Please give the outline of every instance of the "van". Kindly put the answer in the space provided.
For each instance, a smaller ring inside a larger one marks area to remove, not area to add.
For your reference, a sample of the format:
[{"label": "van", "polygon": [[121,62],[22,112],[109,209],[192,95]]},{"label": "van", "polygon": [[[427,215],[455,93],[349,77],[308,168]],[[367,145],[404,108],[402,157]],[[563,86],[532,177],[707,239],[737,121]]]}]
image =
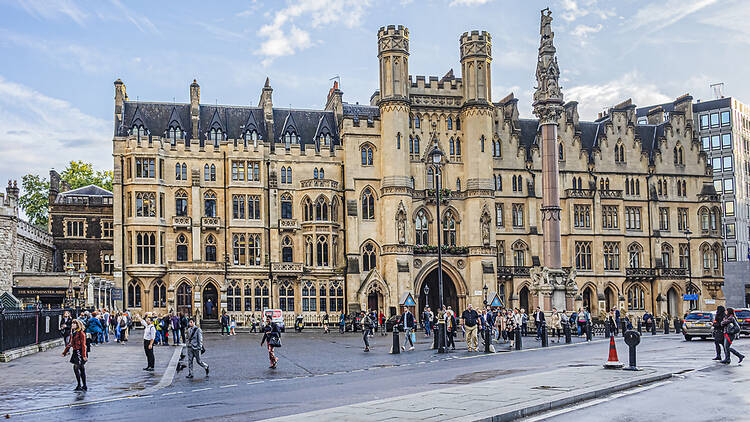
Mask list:
[{"label": "van", "polygon": [[265,309],[263,315],[264,313],[264,319],[263,323],[265,324],[265,317],[271,316],[272,322],[276,323],[279,328],[281,332],[285,332],[285,328],[282,311],[281,309]]}]

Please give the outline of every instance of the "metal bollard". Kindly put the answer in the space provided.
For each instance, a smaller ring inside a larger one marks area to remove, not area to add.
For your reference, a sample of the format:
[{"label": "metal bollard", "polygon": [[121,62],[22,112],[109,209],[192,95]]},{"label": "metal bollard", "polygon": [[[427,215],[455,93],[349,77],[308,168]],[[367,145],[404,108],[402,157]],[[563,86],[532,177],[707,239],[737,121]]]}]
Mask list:
[{"label": "metal bollard", "polygon": [[517,350],[521,350],[522,346],[522,342],[521,329],[519,328],[518,327],[515,331],[516,340],[515,343],[515,349]]},{"label": "metal bollard", "polygon": [[542,323],[541,336],[542,336],[541,341],[541,346],[544,347],[548,347],[548,333],[546,323],[544,323],[543,325]]},{"label": "metal bollard", "polygon": [[590,322],[586,324],[586,340],[588,341],[592,341],[592,334],[593,336],[592,329],[592,325]]},{"label": "metal bollard", "polygon": [[491,353],[491,330],[489,327],[485,327],[484,334],[484,352],[487,353]]},{"label": "metal bollard", "polygon": [[674,318],[674,330],[676,334],[680,334],[681,332],[681,326],[680,321],[678,318]]},{"label": "metal bollard", "polygon": [[608,320],[606,320],[604,325],[605,331],[605,338],[610,338],[612,335],[610,327],[610,321]]},{"label": "metal bollard", "polygon": [[570,324],[565,324],[563,327],[565,336],[565,340],[566,344],[568,344],[572,343],[571,332]]},{"label": "metal bollard", "polygon": [[394,324],[393,329],[393,339],[392,348],[390,352],[392,354],[400,354],[400,339],[398,331],[398,326]]},{"label": "metal bollard", "polygon": [[624,337],[624,334],[627,330],[627,325],[624,319],[623,318],[620,322],[620,328],[623,335]]},{"label": "metal bollard", "polygon": [[432,336],[433,334],[433,344],[431,348],[431,349],[436,350],[438,350],[439,346],[439,342],[438,333],[436,329],[433,329]]},{"label": "metal bollard", "polygon": [[642,333],[642,321],[640,317],[638,317],[637,322],[637,329],[638,333]]},{"label": "metal bollard", "polygon": [[664,334],[669,334],[669,319],[667,318],[663,318],[664,328]]},{"label": "metal bollard", "polygon": [[622,369],[626,370],[637,371],[639,370],[636,365],[636,347],[640,342],[641,334],[635,331],[631,330],[624,333],[624,339],[629,348],[629,366]]},{"label": "metal bollard", "polygon": [[655,317],[651,319],[651,331],[652,335],[656,335],[656,322]]}]

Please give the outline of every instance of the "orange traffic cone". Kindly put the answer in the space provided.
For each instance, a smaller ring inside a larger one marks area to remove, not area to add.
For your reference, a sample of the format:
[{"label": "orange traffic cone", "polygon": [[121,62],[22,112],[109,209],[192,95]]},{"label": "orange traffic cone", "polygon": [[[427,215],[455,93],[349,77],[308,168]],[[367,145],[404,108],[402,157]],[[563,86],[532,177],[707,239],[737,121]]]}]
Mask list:
[{"label": "orange traffic cone", "polygon": [[623,363],[619,362],[615,342],[614,336],[610,337],[609,357],[607,362],[603,366],[607,369],[619,369],[623,367]]}]

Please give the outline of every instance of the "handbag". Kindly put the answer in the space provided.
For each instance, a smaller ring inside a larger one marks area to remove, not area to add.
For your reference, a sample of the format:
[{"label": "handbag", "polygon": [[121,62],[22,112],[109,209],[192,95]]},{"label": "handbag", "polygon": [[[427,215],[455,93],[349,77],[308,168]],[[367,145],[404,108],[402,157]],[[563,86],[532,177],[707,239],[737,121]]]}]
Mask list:
[{"label": "handbag", "polygon": [[416,343],[416,336],[413,330],[410,334],[411,339],[411,343]]},{"label": "handbag", "polygon": [[274,334],[270,334],[268,340],[268,344],[273,347],[280,347],[282,346],[279,335]]},{"label": "handbag", "polygon": [[740,327],[737,321],[733,319],[731,323],[727,326],[727,334],[734,335],[738,334],[740,331]]}]

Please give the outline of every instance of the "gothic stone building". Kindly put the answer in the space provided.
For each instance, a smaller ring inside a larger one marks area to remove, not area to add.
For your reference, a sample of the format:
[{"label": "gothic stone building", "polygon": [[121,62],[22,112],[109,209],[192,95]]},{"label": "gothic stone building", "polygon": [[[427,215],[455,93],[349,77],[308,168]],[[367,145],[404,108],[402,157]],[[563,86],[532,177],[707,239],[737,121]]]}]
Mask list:
[{"label": "gothic stone building", "polygon": [[[198,83],[191,83],[189,104],[129,101],[123,82],[115,81],[114,190],[114,246],[116,281],[125,287],[125,307],[139,312],[177,310],[205,316],[207,299],[230,313],[249,315],[268,307],[303,314],[312,321],[320,315],[373,307],[392,315],[405,294],[412,293],[421,306],[438,304],[437,259],[438,230],[442,236],[445,303],[457,309],[482,303],[487,292],[496,292],[506,306],[549,308],[533,281],[543,266],[542,165],[539,121],[520,118],[513,93],[494,103],[491,94],[491,36],[485,32],[465,32],[460,38],[461,79],[451,71],[441,78],[409,75],[409,33],[406,27],[387,26],[378,30],[379,87],[367,105],[346,103],[336,83],[328,93],[324,110],[274,109],[269,81],[263,87],[257,107],[201,104]],[[561,254],[563,272],[575,284],[565,300],[567,309],[587,305],[595,312],[618,305],[637,314],[647,310],[675,315],[694,307],[708,308],[722,303],[721,215],[706,158],[694,136],[690,96],[677,99],[667,121],[655,114],[648,124],[637,124],[634,106],[629,100],[615,106],[594,122],[579,121],[576,102],[565,103],[555,124],[560,128],[551,159],[559,164]],[[445,152],[437,178],[429,157],[435,147]],[[436,212],[436,186],[442,194],[440,216]],[[682,301],[687,293],[699,295],[700,301]]]}]

